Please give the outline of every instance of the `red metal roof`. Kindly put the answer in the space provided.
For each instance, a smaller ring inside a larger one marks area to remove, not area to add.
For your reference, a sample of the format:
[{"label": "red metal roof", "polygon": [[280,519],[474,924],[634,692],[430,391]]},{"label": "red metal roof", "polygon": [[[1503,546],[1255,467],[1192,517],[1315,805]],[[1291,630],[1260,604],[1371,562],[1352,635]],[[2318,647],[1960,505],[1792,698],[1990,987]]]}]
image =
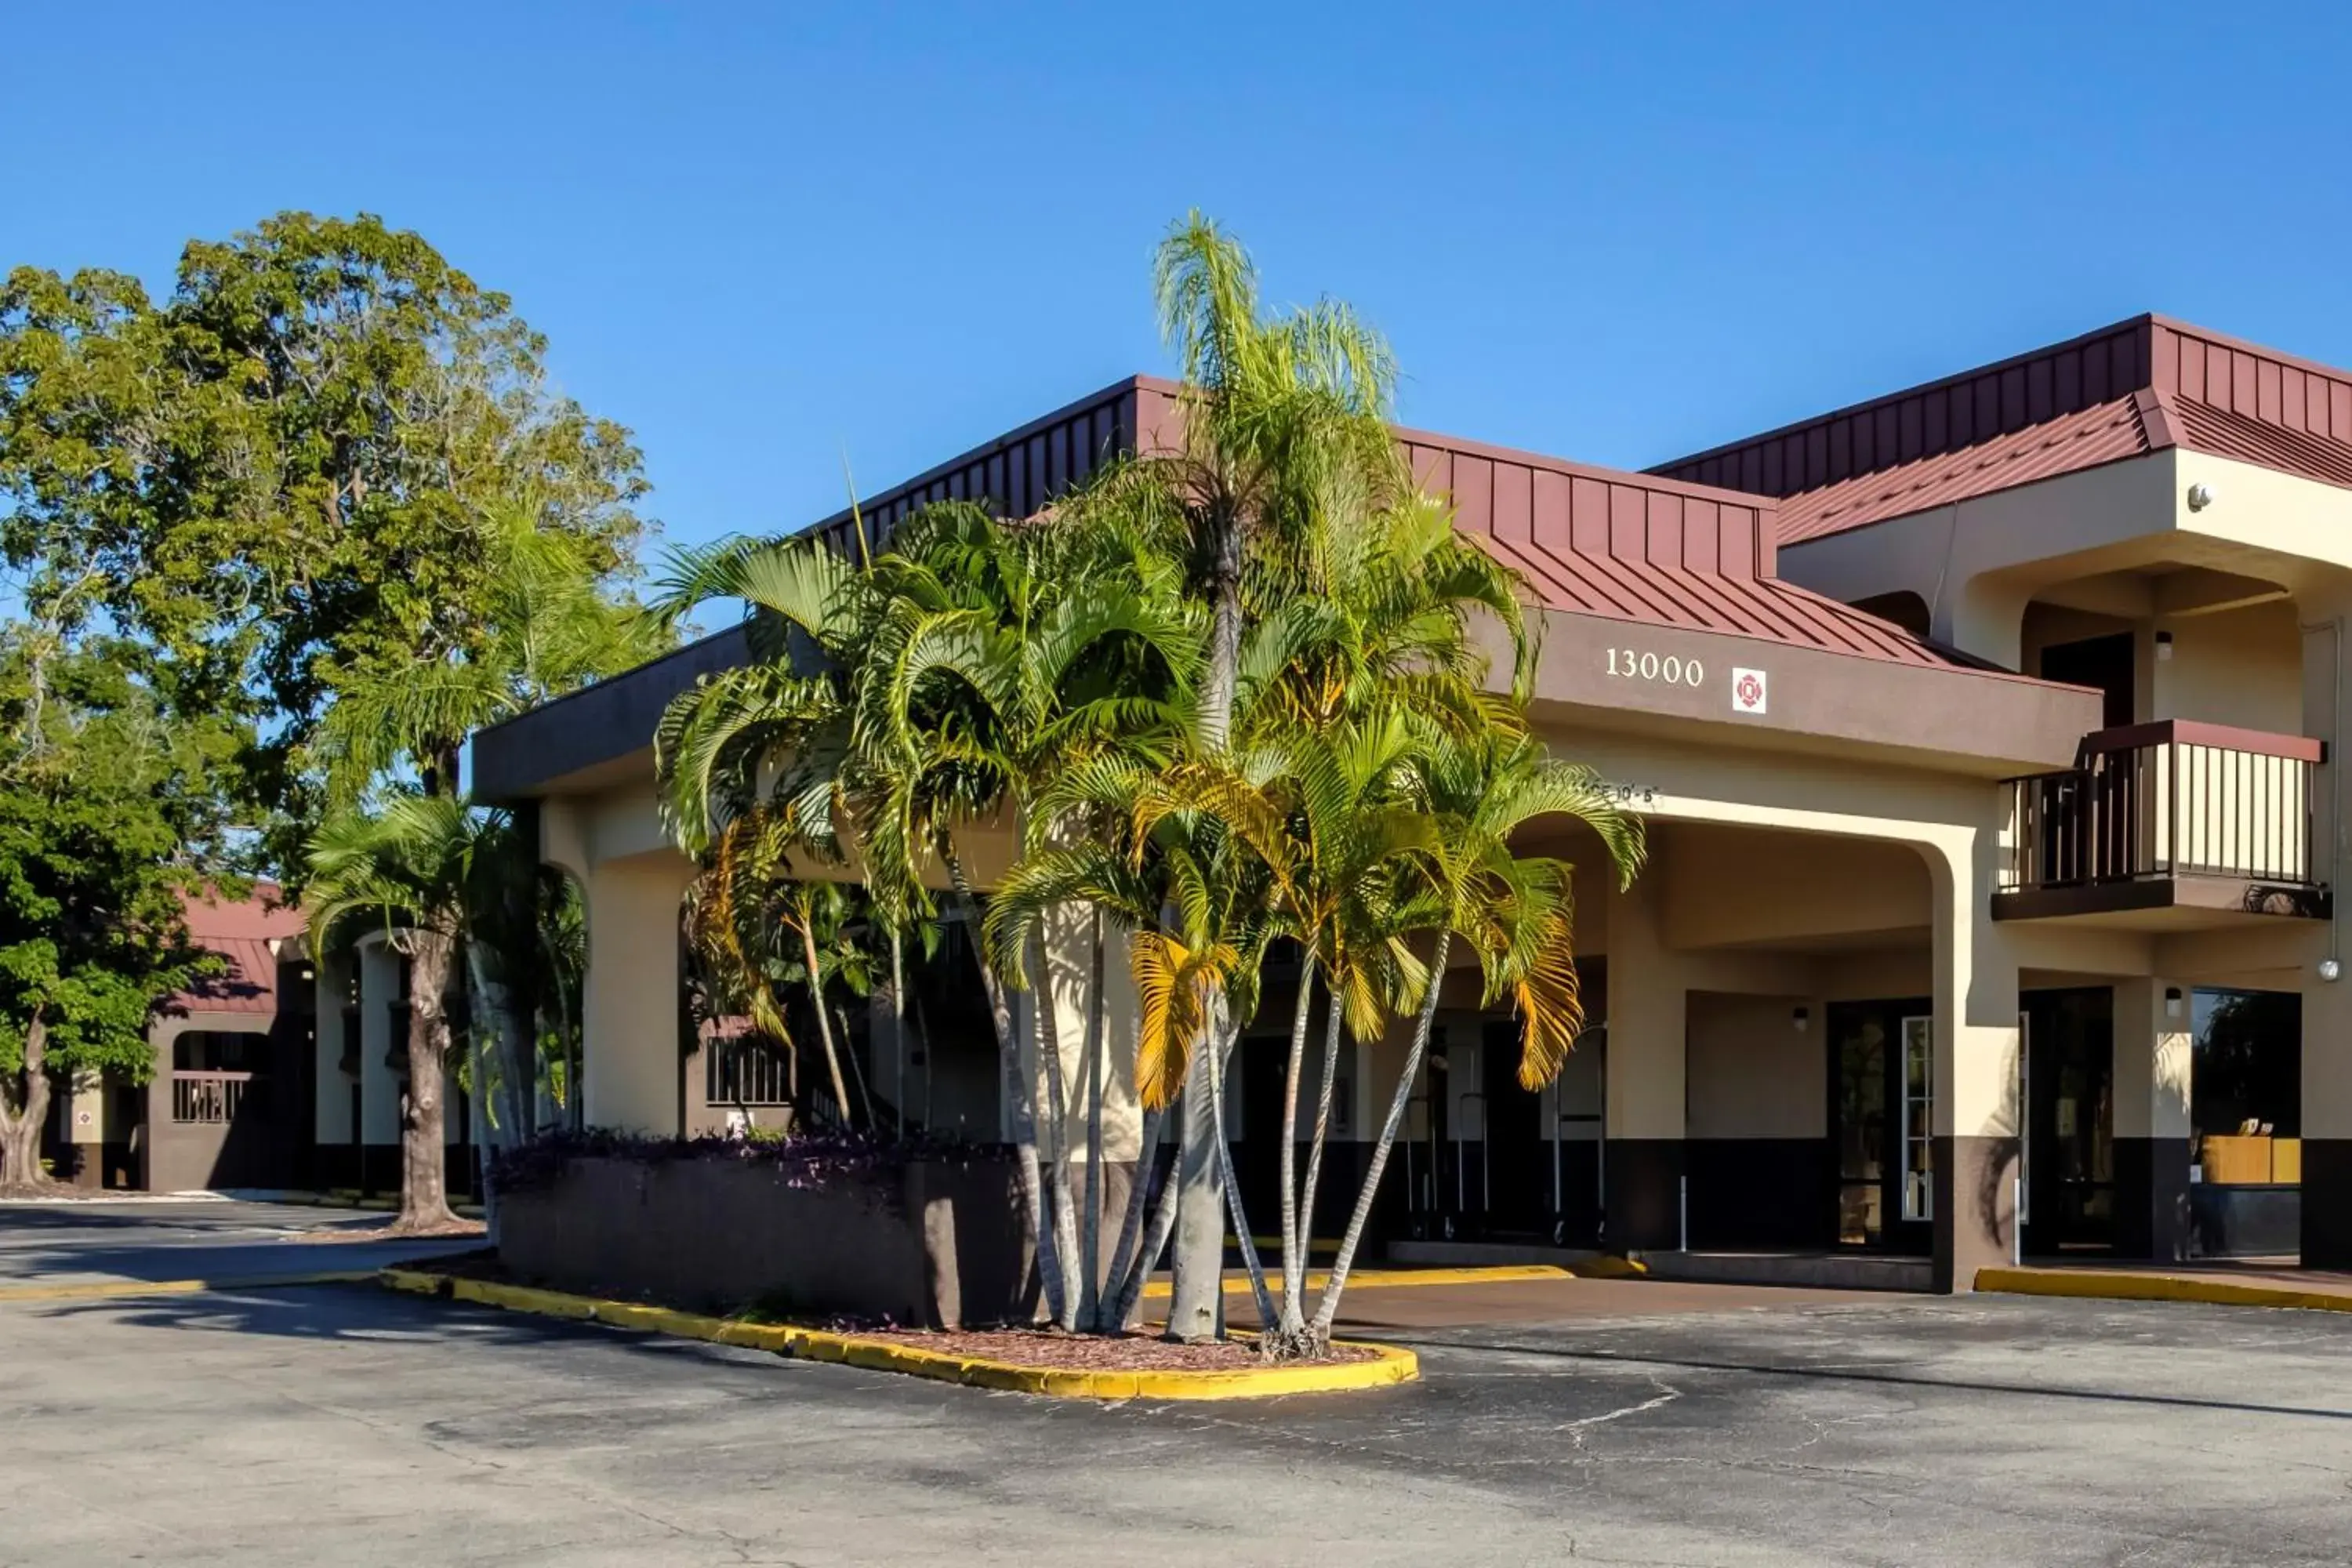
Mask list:
[{"label": "red metal roof", "polygon": [[[1980,669],[1980,661],[1914,637],[1901,628],[1778,579],[1776,501],[1705,483],[1606,469],[1402,427],[1397,436],[1422,486],[1453,497],[1461,526],[1524,573],[1546,608],[1712,631],[1900,663]],[[875,541],[911,508],[947,498],[989,500],[1006,516],[1032,515],[1118,450],[1169,450],[1180,437],[1181,387],[1160,378],[1134,375],[860,502],[858,513]],[[852,547],[846,510],[814,526],[845,550]]]},{"label": "red metal roof", "polygon": [[1654,473],[1782,498],[1779,539],[1787,543],[1817,537],[2175,446],[2243,461],[2336,486],[2352,488],[2352,375],[2158,316],[2144,315],[2074,340],[1664,464]]},{"label": "red metal roof", "polygon": [[173,1011],[272,1015],[278,1010],[278,956],[270,944],[299,942],[305,923],[299,909],[278,903],[278,889],[264,884],[248,900],[229,901],[190,896],[184,900],[191,940],[196,946],[222,956],[227,962],[223,973],[206,978],[172,998],[168,1005]]},{"label": "red metal roof", "polygon": [[1549,609],[1720,633],[1889,662],[1943,668],[1983,668],[1982,662],[1921,639],[1890,623],[1780,580],[1776,574],[1774,503],[1763,498],[1582,465],[1414,431],[1401,431],[1415,476],[1425,489],[1453,497],[1458,526],[1525,576],[1539,602]]}]

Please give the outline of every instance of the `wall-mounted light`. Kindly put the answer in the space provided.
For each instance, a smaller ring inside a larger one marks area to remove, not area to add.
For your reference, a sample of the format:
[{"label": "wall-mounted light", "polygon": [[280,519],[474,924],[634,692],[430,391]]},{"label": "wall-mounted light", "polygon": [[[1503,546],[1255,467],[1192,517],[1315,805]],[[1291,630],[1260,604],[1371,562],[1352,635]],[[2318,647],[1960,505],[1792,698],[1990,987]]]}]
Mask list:
[{"label": "wall-mounted light", "polygon": [[2168,987],[2165,992],[2164,1002],[2166,1016],[2176,1019],[2181,1016],[2183,1005],[2183,992],[2178,987]]},{"label": "wall-mounted light", "polygon": [[2203,481],[2189,485],[2186,495],[2187,504],[2192,511],[2201,510],[2213,504],[2216,495],[2212,486]]},{"label": "wall-mounted light", "polygon": [[1794,1007],[1791,1014],[1791,1022],[1793,1029],[1801,1033],[1805,1032],[1810,1026],[1810,1007],[1801,1005]]},{"label": "wall-mounted light", "polygon": [[2336,959],[2332,957],[2321,960],[2317,966],[2318,977],[2325,982],[2336,982],[2341,975],[2341,966]]},{"label": "wall-mounted light", "polygon": [[2159,661],[2169,661],[2173,656],[2173,634],[2168,631],[2159,631],[2155,634],[2155,657]]}]

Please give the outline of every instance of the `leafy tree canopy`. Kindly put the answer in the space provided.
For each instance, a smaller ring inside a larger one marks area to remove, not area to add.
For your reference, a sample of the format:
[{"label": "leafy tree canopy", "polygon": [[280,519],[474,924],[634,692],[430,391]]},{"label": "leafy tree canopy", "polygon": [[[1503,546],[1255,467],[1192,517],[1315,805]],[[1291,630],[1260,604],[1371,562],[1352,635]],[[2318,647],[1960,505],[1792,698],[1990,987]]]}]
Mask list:
[{"label": "leafy tree canopy", "polygon": [[171,671],[169,696],[252,723],[250,784],[257,802],[288,817],[310,813],[314,728],[338,689],[415,665],[462,660],[494,633],[478,598],[504,531],[485,521],[520,496],[600,574],[625,570],[643,524],[635,509],[647,489],[630,434],[550,388],[541,340],[499,293],[482,289],[423,239],[366,214],[346,220],[289,211],[223,242],[193,241],[183,253],[171,296],[159,303],[121,273],[16,268],[0,288],[0,555],[68,626],[94,619],[150,640]]},{"label": "leafy tree canopy", "polygon": [[[218,841],[217,795],[205,782],[226,745],[221,728],[168,723],[141,671],[137,649],[116,639],[65,648],[47,642],[40,629],[16,624],[0,629],[0,1079],[16,1079],[30,1047],[53,1072],[110,1069],[143,1082],[154,1064],[145,1033],[156,1005],[216,964],[188,945],[181,900],[184,891],[205,884],[240,894],[244,888],[206,874],[205,846]],[[31,1087],[19,1083],[5,1097],[21,1110]]]}]

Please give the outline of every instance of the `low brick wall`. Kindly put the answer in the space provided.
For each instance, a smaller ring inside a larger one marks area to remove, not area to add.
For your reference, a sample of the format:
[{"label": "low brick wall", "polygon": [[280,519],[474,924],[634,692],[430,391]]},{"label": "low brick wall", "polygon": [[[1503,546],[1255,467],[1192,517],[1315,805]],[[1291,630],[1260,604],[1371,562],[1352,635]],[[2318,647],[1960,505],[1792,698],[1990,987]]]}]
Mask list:
[{"label": "low brick wall", "polygon": [[808,1317],[840,1315],[947,1328],[1024,1320],[1034,1314],[1035,1289],[1014,1164],[1003,1159],[919,1159],[793,1186],[774,1164],[720,1156],[646,1160],[584,1155],[568,1159],[552,1177],[501,1195],[499,1258],[518,1279],[573,1291],[639,1294],[698,1310],[724,1311],[759,1303]]}]

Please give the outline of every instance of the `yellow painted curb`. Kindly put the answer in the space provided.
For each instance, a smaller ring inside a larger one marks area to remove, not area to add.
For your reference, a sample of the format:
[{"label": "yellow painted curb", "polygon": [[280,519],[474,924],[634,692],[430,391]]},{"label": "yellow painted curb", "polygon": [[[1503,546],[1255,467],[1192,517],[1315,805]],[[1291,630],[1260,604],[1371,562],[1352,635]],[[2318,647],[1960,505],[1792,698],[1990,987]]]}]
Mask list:
[{"label": "yellow painted curb", "polygon": [[2352,1312],[2352,1295],[2245,1283],[2196,1276],[2109,1273],[2102,1270],[2067,1270],[1991,1268],[1979,1270],[1973,1285],[1978,1291],[2066,1298],[2176,1301],[2343,1312]]},{"label": "yellow painted curb", "polygon": [[[1349,1288],[1380,1289],[1471,1285],[1562,1279],[1578,1277],[1573,1271],[1554,1265],[1520,1265],[1513,1266],[1351,1270],[1347,1280]],[[1252,1289],[1245,1272],[1228,1271],[1223,1287],[1226,1293],[1250,1294]],[[1156,1279],[1144,1284],[1142,1299],[1165,1299],[1171,1294],[1171,1281]],[[1310,1270],[1304,1279],[1307,1289],[1319,1289],[1328,1283],[1328,1270]],[[1279,1268],[1268,1268],[1269,1286],[1279,1287]]]},{"label": "yellow painted curb", "polygon": [[64,1285],[0,1288],[0,1302],[112,1299],[368,1281],[378,1278],[375,1270],[347,1270],[215,1279],[191,1279],[160,1281],[111,1281]]},{"label": "yellow painted curb", "polygon": [[1581,1261],[1574,1271],[1579,1277],[1605,1279],[1614,1279],[1646,1277],[1650,1271],[1646,1264],[1638,1259],[1611,1255],[1601,1255]]},{"label": "yellow painted curb", "polygon": [[896,1342],[794,1326],[753,1324],[666,1309],[389,1268],[378,1276],[388,1288],[502,1308],[773,1352],[793,1358],[901,1373],[975,1387],[1061,1397],[1097,1399],[1216,1400],[1356,1390],[1409,1382],[1418,1378],[1418,1358],[1410,1349],[1358,1342],[1334,1342],[1376,1352],[1374,1358],[1344,1363],[1268,1367],[1212,1372],[1100,1372],[1038,1367],[925,1350]]}]

